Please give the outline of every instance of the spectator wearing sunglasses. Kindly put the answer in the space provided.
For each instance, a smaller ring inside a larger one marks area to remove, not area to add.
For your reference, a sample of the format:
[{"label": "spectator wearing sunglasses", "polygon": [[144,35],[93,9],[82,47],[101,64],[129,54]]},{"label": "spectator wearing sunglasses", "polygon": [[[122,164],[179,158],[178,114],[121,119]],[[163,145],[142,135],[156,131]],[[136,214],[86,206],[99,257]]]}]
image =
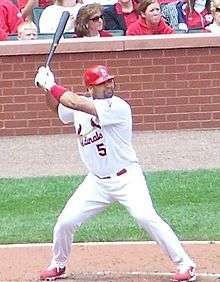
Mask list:
[{"label": "spectator wearing sunglasses", "polygon": [[212,14],[214,19],[213,23],[209,25],[206,27],[206,31],[214,33],[220,33],[220,0],[214,0],[212,3]]},{"label": "spectator wearing sunglasses", "polygon": [[63,12],[63,11],[67,11],[70,13],[70,17],[65,28],[65,32],[74,32],[75,26],[75,22],[76,16],[79,10],[83,5],[84,4],[80,3],[76,0],[55,0],[54,4],[49,6],[45,8],[41,15],[39,22],[40,33],[54,33],[59,23],[60,18]]},{"label": "spectator wearing sunglasses", "polygon": [[77,37],[95,37],[93,36],[100,37],[104,37],[113,36],[110,32],[103,30],[103,25],[104,27],[103,20],[103,8],[100,4],[96,3],[92,3],[94,4],[88,4],[80,8],[77,15],[75,25],[75,32]]},{"label": "spectator wearing sunglasses", "polygon": [[17,1],[13,0],[1,0],[0,3],[0,40],[5,40],[9,37],[7,36],[11,34],[17,33],[17,29],[19,25],[19,24],[23,22],[22,16],[19,9],[17,5]]},{"label": "spectator wearing sunglasses", "polygon": [[138,3],[134,0],[118,0],[115,4],[104,9],[103,16],[104,14],[105,25],[105,29],[110,30],[123,30],[124,32],[125,33],[129,25],[134,22],[138,19],[137,4]]},{"label": "spectator wearing sunglasses", "polygon": [[152,0],[142,0],[139,5],[138,9],[139,13],[139,18],[133,23],[129,26],[126,32],[126,35],[145,35],[164,34],[169,34],[174,33],[174,31],[165,21],[162,17],[161,12],[160,5],[158,1]]}]

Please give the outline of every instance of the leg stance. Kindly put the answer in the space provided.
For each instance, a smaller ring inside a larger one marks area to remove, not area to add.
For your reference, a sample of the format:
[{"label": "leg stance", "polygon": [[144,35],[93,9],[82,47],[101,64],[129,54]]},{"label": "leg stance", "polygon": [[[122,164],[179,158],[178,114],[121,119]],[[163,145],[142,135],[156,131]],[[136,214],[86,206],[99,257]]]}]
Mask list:
[{"label": "leg stance", "polygon": [[54,266],[64,267],[65,266],[71,250],[71,246],[76,229],[84,222],[104,209],[110,202],[107,196],[102,194],[101,190],[97,184],[93,180],[94,178],[89,175],[79,187],[69,200],[66,205],[59,217],[54,229],[53,244],[53,259],[51,264],[52,268]]}]

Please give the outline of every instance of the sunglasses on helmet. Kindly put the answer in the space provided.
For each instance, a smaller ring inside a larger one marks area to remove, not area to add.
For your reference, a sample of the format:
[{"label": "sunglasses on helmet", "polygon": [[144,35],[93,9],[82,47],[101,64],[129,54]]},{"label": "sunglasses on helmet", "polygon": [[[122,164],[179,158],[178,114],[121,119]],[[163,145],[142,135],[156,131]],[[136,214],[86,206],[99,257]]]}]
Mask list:
[{"label": "sunglasses on helmet", "polygon": [[101,16],[97,16],[95,17],[89,19],[94,22],[98,22],[100,18],[103,19],[103,15],[99,15]]}]

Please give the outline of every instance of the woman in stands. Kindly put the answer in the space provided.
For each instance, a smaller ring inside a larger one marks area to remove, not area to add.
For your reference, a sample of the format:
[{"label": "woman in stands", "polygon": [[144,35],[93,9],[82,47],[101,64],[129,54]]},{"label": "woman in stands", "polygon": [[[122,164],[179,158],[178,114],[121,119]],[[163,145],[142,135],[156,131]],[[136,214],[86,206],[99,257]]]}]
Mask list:
[{"label": "woman in stands", "polygon": [[94,4],[88,4],[80,8],[79,12],[78,12],[75,24],[75,32],[77,37],[94,37],[94,36],[98,37],[102,37],[113,36],[110,32],[103,30],[103,8],[100,4],[96,3],[92,3]]},{"label": "woman in stands", "polygon": [[129,25],[134,22],[138,19],[137,4],[136,0],[118,0],[115,4],[104,9],[103,16],[104,14],[105,25],[105,29],[108,30],[123,30],[125,34]]},{"label": "woman in stands", "polygon": [[138,9],[139,13],[139,17],[138,20],[131,24],[128,28],[126,32],[126,35],[145,35],[164,34],[169,34],[174,33],[174,30],[168,25],[167,25],[162,17],[161,12],[160,6],[159,2],[158,2],[154,0],[142,0],[139,5]]},{"label": "woman in stands", "polygon": [[49,6],[45,8],[41,15],[39,22],[40,33],[53,33],[55,32],[59,22],[61,16],[63,12],[63,11],[67,11],[70,13],[70,17],[67,23],[65,30],[65,32],[74,32],[75,26],[75,22],[76,16],[79,10],[83,5],[76,0],[55,0],[54,4]]},{"label": "woman in stands", "polygon": [[17,2],[16,0],[1,0],[0,3],[0,40],[5,40],[9,37],[7,36],[11,34],[17,33],[17,29],[19,25],[19,24],[23,22],[22,16],[19,9],[17,5],[16,6]]}]

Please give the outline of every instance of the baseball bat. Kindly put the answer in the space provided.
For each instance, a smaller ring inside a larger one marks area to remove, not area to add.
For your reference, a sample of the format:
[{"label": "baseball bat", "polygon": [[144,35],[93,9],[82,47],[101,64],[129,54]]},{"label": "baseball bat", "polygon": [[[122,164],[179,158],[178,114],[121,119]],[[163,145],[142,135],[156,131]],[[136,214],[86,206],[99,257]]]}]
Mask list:
[{"label": "baseball bat", "polygon": [[47,58],[46,65],[47,66],[49,66],[55,51],[59,43],[60,39],[62,36],[66,25],[70,15],[71,14],[67,11],[65,11],[63,12],[56,30],[53,37],[53,41],[50,47],[50,50]]}]

